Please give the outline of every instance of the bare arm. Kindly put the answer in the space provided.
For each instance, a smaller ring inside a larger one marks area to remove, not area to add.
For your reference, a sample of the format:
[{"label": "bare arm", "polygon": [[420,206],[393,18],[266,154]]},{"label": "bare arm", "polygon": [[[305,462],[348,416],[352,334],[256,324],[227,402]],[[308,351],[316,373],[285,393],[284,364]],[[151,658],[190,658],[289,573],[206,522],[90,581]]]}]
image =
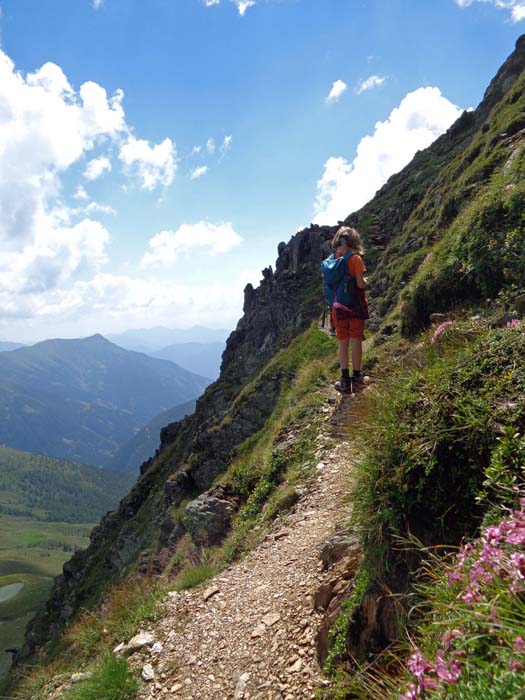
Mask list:
[{"label": "bare arm", "polygon": [[358,272],[355,276],[356,282],[358,288],[362,289],[366,288],[367,284],[367,281],[362,272]]}]

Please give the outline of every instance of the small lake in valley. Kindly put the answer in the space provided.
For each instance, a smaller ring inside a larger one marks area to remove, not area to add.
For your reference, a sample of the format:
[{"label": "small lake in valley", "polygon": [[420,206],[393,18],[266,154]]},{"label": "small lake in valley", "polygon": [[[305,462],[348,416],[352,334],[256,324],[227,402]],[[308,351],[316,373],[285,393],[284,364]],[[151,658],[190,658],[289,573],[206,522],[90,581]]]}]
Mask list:
[{"label": "small lake in valley", "polygon": [[7,585],[0,587],[0,602],[4,602],[12,598],[21,591],[24,586],[24,582],[18,582],[16,583]]}]

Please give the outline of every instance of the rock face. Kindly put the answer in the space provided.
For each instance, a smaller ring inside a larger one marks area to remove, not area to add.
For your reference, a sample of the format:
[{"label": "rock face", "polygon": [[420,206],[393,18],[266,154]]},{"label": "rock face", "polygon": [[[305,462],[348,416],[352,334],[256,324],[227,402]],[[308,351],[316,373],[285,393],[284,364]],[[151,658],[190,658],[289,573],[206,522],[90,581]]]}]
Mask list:
[{"label": "rock face", "polygon": [[182,519],[182,524],[191,535],[195,543],[204,545],[217,544],[224,536],[228,529],[231,518],[235,511],[234,507],[229,501],[216,497],[209,493],[204,493],[186,506]]}]

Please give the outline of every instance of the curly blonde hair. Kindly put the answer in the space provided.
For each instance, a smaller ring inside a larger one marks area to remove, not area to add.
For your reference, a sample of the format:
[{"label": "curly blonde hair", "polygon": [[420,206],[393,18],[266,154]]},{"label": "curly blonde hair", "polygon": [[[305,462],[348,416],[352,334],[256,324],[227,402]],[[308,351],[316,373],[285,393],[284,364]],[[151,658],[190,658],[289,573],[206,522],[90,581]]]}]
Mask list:
[{"label": "curly blonde hair", "polygon": [[334,251],[342,238],[345,240],[348,247],[360,255],[364,255],[365,252],[362,243],[360,235],[356,229],[346,226],[342,226],[337,231],[332,241],[332,247]]}]

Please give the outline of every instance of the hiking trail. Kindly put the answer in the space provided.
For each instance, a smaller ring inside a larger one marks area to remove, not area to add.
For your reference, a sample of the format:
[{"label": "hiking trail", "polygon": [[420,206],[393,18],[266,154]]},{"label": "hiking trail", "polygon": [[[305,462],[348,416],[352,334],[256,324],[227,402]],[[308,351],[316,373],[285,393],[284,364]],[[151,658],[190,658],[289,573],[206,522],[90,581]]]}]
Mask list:
[{"label": "hiking trail", "polygon": [[316,637],[324,612],[314,608],[314,596],[333,576],[331,569],[324,570],[319,554],[322,546],[331,535],[347,527],[349,512],[348,498],[351,482],[351,443],[348,430],[355,396],[340,397],[329,387],[325,405],[320,409],[326,416],[316,440],[317,475],[308,486],[302,488],[300,499],[294,509],[278,517],[263,541],[245,556],[199,588],[171,594],[165,599],[163,617],[148,630],[158,642],[148,652],[130,657],[130,665],[140,668],[144,678],[149,680],[140,698],[144,700],[166,697],[179,700],[305,700],[316,697],[316,689],[329,683],[322,674],[317,661]]}]

